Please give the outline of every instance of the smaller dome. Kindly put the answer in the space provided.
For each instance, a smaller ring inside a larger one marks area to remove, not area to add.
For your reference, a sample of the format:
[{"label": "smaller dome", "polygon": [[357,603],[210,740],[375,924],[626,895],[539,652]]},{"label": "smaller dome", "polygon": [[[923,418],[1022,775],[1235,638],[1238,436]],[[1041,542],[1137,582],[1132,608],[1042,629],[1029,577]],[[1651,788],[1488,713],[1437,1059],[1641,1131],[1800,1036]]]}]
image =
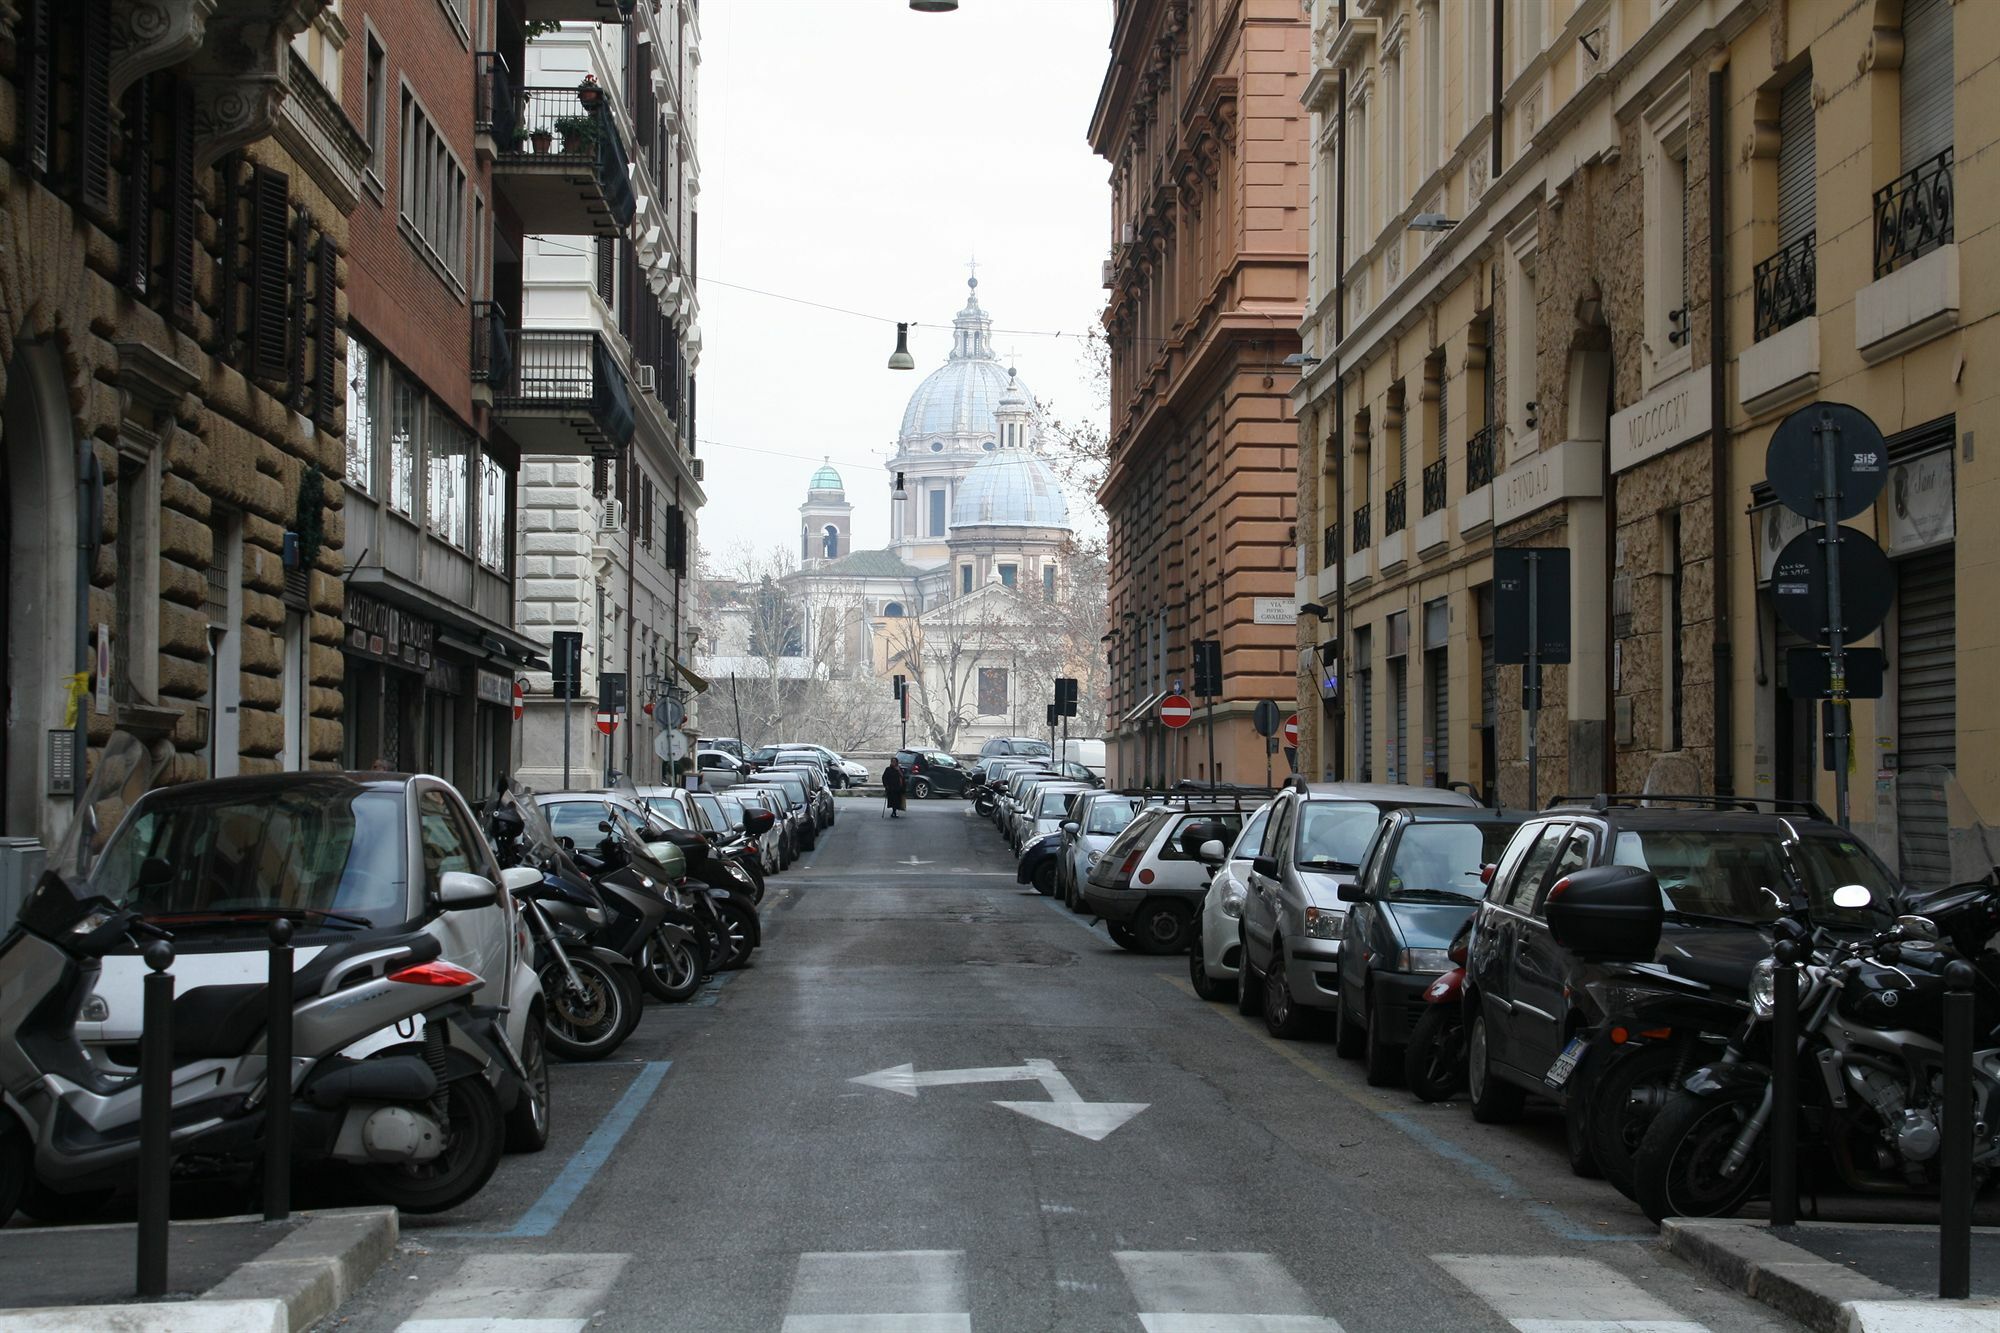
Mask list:
[{"label": "smaller dome", "polygon": [[1063,487],[1051,468],[1034,453],[1018,449],[1000,449],[982,460],[966,474],[950,513],[950,528],[991,526],[1030,527],[1068,530],[1070,526]]},{"label": "smaller dome", "polygon": [[844,491],[844,486],[840,475],[830,464],[828,459],[813,475],[809,482],[809,490]]}]

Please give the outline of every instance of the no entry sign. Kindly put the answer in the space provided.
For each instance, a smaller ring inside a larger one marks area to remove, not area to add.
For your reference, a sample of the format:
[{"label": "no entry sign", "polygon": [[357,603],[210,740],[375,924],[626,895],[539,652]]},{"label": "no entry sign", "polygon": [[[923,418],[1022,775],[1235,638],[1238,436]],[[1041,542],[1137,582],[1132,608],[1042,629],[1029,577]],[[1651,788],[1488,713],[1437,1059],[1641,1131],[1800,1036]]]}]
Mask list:
[{"label": "no entry sign", "polygon": [[1168,694],[1158,705],[1159,718],[1163,725],[1171,729],[1179,729],[1188,725],[1192,718],[1193,712],[1190,701],[1184,696],[1179,694]]},{"label": "no entry sign", "polygon": [[1285,720],[1282,731],[1283,743],[1288,748],[1296,749],[1298,745],[1298,737],[1299,719],[1297,713],[1293,713]]},{"label": "no entry sign", "polygon": [[616,712],[608,711],[598,711],[595,715],[596,726],[603,733],[607,735],[614,733],[619,724],[619,716]]},{"label": "no entry sign", "polygon": [[516,680],[512,686],[512,706],[513,718],[517,721],[521,720],[524,714],[525,702],[525,690],[522,681]]}]

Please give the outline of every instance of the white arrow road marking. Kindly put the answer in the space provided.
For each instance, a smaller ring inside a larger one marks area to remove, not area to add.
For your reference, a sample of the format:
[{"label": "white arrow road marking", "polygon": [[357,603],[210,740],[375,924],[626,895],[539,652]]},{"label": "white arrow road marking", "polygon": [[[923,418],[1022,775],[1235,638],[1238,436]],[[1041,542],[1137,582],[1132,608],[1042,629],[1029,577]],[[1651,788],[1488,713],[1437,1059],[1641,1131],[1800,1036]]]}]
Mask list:
[{"label": "white arrow road marking", "polygon": [[968,1084],[1027,1081],[1040,1082],[1049,1095],[1049,1102],[998,1101],[994,1104],[1098,1143],[1148,1107],[1150,1103],[1086,1102],[1051,1060],[1029,1059],[1020,1066],[954,1070],[917,1071],[910,1063],[851,1078],[851,1082],[895,1092],[914,1099],[921,1088]]}]

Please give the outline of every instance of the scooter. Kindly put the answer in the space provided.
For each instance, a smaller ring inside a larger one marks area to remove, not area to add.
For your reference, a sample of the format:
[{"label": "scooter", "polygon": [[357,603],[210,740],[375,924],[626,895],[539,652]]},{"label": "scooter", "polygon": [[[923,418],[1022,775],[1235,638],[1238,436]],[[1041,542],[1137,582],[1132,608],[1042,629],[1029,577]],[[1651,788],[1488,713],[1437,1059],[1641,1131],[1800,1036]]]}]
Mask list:
[{"label": "scooter", "polygon": [[1447,1100],[1465,1085],[1467,1076],[1464,1034],[1463,992],[1473,920],[1469,918],[1455,935],[1446,953],[1453,966],[1435,978],[1422,994],[1426,1008],[1414,1028],[1405,1050],[1405,1071],[1408,1087],[1420,1099],[1430,1103]]}]

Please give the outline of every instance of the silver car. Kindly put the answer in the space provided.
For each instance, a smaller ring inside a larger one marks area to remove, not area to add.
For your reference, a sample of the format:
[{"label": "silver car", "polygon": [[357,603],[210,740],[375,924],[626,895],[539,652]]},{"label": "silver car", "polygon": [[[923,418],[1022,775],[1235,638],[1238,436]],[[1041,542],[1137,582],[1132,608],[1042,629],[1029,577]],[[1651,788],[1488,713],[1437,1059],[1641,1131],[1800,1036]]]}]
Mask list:
[{"label": "silver car", "polygon": [[1021,825],[1022,831],[1016,843],[1017,853],[1043,837],[1060,834],[1061,827],[1078,795],[1089,788],[1079,783],[1060,779],[1034,785]]},{"label": "silver car", "polygon": [[1319,1011],[1332,1011],[1338,999],[1338,962],[1348,906],[1337,897],[1340,885],[1353,882],[1362,855],[1385,810],[1421,806],[1477,806],[1475,799],[1459,791],[1396,784],[1308,783],[1296,779],[1275,799],[1260,853],[1251,862],[1239,930],[1242,949],[1237,1007],[1244,1014],[1264,1013],[1274,1036],[1299,1035]]},{"label": "silver car", "polygon": [[1057,896],[1073,910],[1082,911],[1081,887],[1101,855],[1117,835],[1131,823],[1141,807],[1141,798],[1126,794],[1100,790],[1083,793],[1071,809],[1069,819],[1063,826],[1065,841],[1058,867]]}]

